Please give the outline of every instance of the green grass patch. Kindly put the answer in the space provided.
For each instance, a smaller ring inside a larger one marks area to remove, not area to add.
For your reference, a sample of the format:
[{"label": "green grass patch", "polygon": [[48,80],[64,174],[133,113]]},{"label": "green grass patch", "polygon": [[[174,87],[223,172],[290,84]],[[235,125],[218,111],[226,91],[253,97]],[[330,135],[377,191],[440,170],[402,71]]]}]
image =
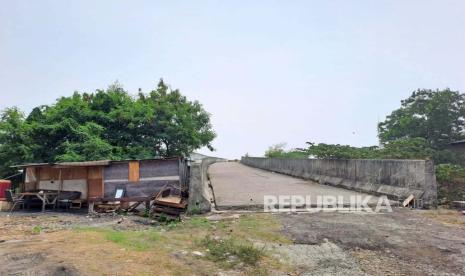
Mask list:
[{"label": "green grass patch", "polygon": [[105,229],[95,227],[83,226],[77,226],[73,228],[74,231],[79,232],[101,232]]},{"label": "green grass patch", "polygon": [[193,217],[189,219],[186,223],[186,226],[192,228],[211,228],[212,224],[209,220],[204,217],[197,216],[199,217]]},{"label": "green grass patch", "polygon": [[252,215],[242,216],[240,219],[236,228],[236,235],[244,238],[253,239],[271,242],[288,244],[292,242],[280,233],[281,228],[281,224],[272,215],[266,214],[254,214]]},{"label": "green grass patch", "polygon": [[107,240],[126,248],[138,251],[144,251],[154,247],[161,239],[162,237],[160,233],[154,230],[136,231],[124,231],[114,230],[106,228],[84,227],[74,228],[75,231],[80,232],[91,232],[98,233],[104,237]]},{"label": "green grass patch", "polygon": [[123,231],[109,230],[105,235],[106,239],[124,247],[140,251],[146,250],[154,246],[156,242],[158,242],[161,238],[160,233],[153,231]]},{"label": "green grass patch", "polygon": [[264,255],[264,249],[260,249],[256,248],[252,245],[248,245],[237,241],[233,239],[215,240],[207,236],[199,242],[200,244],[208,250],[207,258],[212,261],[217,262],[221,264],[226,267],[233,267],[239,263],[243,263],[250,266],[256,266],[257,264]]}]

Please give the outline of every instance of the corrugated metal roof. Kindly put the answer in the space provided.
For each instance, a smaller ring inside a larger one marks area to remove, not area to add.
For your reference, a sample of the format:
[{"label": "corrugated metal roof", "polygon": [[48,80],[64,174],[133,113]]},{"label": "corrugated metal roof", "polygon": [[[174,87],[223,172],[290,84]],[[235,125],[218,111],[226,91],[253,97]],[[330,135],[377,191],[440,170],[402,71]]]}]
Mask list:
[{"label": "corrugated metal roof", "polygon": [[68,167],[75,167],[96,166],[105,166],[109,165],[111,161],[107,160],[100,160],[96,161],[92,161],[74,162],[68,162],[48,163],[28,163],[19,165],[11,166],[12,167],[18,168],[35,167],[42,167],[46,166],[61,167],[61,168]]},{"label": "corrugated metal roof", "polygon": [[54,164],[54,167],[76,167],[95,166],[105,166],[109,165],[111,161],[109,160],[101,160],[97,161],[91,161],[73,162],[59,162]]},{"label": "corrugated metal roof", "polygon": [[170,160],[179,159],[182,157],[171,157],[163,158],[159,157],[161,158],[143,159],[139,159],[117,160],[104,160],[90,161],[72,162],[68,162],[46,163],[29,163],[18,165],[10,166],[13,168],[40,167],[47,166],[52,166],[57,168],[76,167],[99,166],[107,166],[111,163],[122,162],[134,161],[155,160]]},{"label": "corrugated metal roof", "polygon": [[49,163],[27,163],[23,164],[11,166],[13,168],[17,168],[34,167],[42,166],[53,165]]},{"label": "corrugated metal roof", "polygon": [[168,157],[157,157],[153,158],[135,159],[129,159],[113,160],[109,162],[114,163],[121,162],[136,161],[146,161],[163,160],[174,160],[183,159],[183,157],[179,156],[175,156],[171,157],[172,156]]}]

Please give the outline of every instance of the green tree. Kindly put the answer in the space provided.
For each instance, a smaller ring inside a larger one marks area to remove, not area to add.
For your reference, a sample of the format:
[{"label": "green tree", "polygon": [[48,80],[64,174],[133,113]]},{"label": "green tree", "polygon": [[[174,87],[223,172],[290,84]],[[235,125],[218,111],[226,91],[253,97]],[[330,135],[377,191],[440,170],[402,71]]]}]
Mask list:
[{"label": "green tree", "polygon": [[278,144],[269,148],[265,154],[266,157],[291,158],[307,158],[309,157],[321,159],[434,159],[440,161],[444,159],[451,160],[453,153],[446,150],[435,150],[429,147],[427,140],[423,138],[404,138],[393,141],[381,148],[376,146],[366,147],[353,147],[348,145],[332,144],[327,144],[321,143],[317,144],[310,142],[306,142],[309,145],[307,149],[297,149],[290,151],[286,151],[283,144]]},{"label": "green tree", "polygon": [[280,143],[272,146],[268,148],[268,149],[265,153],[265,157],[272,158],[296,158],[294,159],[301,158],[308,158],[308,153],[304,150],[299,149],[285,150],[286,144],[286,143]]},{"label": "green tree", "polygon": [[265,153],[265,157],[270,158],[277,158],[282,157],[285,152],[286,143],[278,143],[268,148]]},{"label": "green tree", "polygon": [[72,161],[112,159],[149,158],[161,156],[174,156],[187,155],[196,149],[205,146],[213,150],[211,143],[216,136],[210,122],[210,116],[198,101],[190,101],[177,90],[171,90],[161,79],[156,88],[146,94],[139,91],[138,95],[132,96],[117,83],[111,85],[105,90],[98,90],[94,93],[83,93],[75,92],[72,96],[59,98],[53,105],[37,106],[26,118],[17,108],[4,110],[0,119],[0,156],[1,160],[0,171],[2,175],[11,170],[7,166],[30,161],[39,162]]},{"label": "green tree", "polygon": [[332,144],[327,144],[321,143],[317,144],[310,142],[306,142],[309,146],[306,152],[312,157],[324,159],[374,159],[378,158],[379,153],[377,146],[357,148],[348,145]]},{"label": "green tree", "polygon": [[430,146],[427,140],[423,138],[418,137],[416,138],[403,138],[392,141],[390,143],[386,144],[384,148],[380,149],[378,156],[384,159],[431,159],[435,156],[435,151]]},{"label": "green tree", "polygon": [[407,138],[414,138],[418,137],[423,138],[429,143],[430,147],[437,149],[442,149],[450,142],[464,138],[465,122],[465,95],[449,89],[435,91],[423,89],[415,91],[408,99],[401,101],[401,107],[390,114],[385,121],[379,124],[379,138],[383,144],[387,144],[398,139]]},{"label": "green tree", "polygon": [[157,149],[163,153],[161,154],[169,156],[181,154],[187,154],[200,147],[205,146],[212,150],[214,150],[210,143],[216,136],[212,129],[210,121],[210,115],[205,111],[200,103],[196,101],[192,102],[188,101],[186,97],[182,95],[179,90],[170,90],[166,84],[161,80],[156,90],[151,91],[148,97],[140,98],[139,101],[145,102],[153,112],[153,116],[149,120],[146,130],[158,138]]},{"label": "green tree", "polygon": [[4,110],[0,117],[0,176],[5,177],[10,176],[17,173],[17,170],[10,167],[20,163],[27,162],[32,160],[32,151],[30,145],[30,140],[28,136],[29,130],[24,123],[25,119],[23,113],[16,108],[9,108]]}]

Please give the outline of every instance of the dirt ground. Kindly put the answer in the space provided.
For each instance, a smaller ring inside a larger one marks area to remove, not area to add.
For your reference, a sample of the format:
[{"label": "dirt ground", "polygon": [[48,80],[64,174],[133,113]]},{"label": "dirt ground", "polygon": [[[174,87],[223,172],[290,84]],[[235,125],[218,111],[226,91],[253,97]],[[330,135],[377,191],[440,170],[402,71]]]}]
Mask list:
[{"label": "dirt ground", "polygon": [[304,251],[300,255],[306,262],[308,275],[317,275],[326,272],[331,274],[362,275],[465,275],[465,216],[456,211],[427,211],[399,209],[392,213],[373,214],[363,213],[326,213],[287,215],[279,216],[283,226],[283,233]]},{"label": "dirt ground", "polygon": [[[329,213],[270,214],[248,213],[226,213],[184,218],[180,223],[160,224],[150,219],[137,216],[109,215],[98,217],[89,217],[83,214],[46,213],[17,213],[9,217],[4,213],[0,213],[0,275],[465,275],[465,216],[456,211],[427,211],[396,209],[394,213],[379,214]],[[216,240],[231,238],[263,250],[264,254],[257,265],[252,266],[241,263],[228,267],[229,258],[220,262],[207,257],[210,252],[198,242],[206,237]]]}]

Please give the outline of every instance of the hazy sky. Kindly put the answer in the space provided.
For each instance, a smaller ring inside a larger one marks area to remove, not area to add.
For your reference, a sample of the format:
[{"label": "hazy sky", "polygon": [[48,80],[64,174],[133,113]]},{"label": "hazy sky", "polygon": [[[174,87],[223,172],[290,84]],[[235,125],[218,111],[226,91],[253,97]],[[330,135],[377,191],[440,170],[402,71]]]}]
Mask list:
[{"label": "hazy sky", "polygon": [[417,88],[449,88],[465,92],[465,1],[402,1],[162,1],[2,1],[0,11],[0,107],[18,106],[27,113],[36,105],[53,103],[58,96],[69,95],[76,90],[90,92],[107,86],[117,80],[133,94],[141,87],[146,92],[153,88],[161,77],[174,88],[178,88],[190,99],[199,100],[212,115],[212,121],[218,136],[214,142],[217,151],[212,155],[233,158],[246,154],[261,155],[272,143],[287,142],[289,147],[301,147],[308,141],[348,144],[358,146],[377,144],[376,124],[394,109]]}]

